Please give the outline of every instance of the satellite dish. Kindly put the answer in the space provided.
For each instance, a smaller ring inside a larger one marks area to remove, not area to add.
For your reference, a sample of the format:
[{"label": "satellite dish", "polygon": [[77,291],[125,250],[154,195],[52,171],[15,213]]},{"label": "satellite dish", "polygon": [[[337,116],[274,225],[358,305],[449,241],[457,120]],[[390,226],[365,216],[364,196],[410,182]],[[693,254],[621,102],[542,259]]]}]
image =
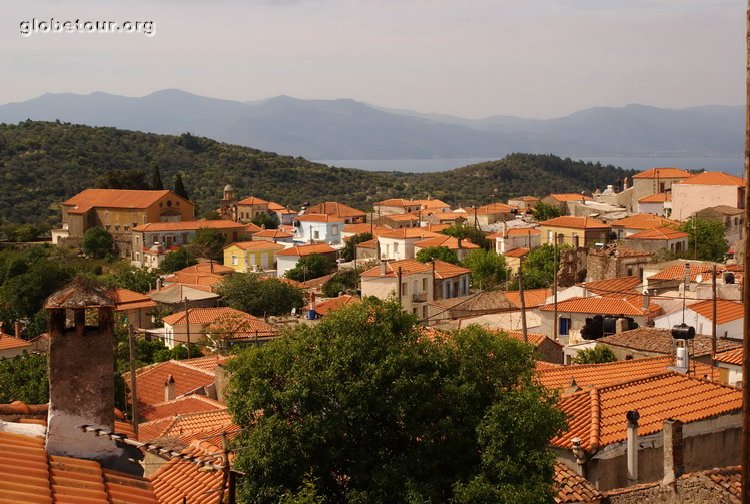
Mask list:
[{"label": "satellite dish", "polygon": [[649,295],[649,292],[647,288],[644,288],[642,292],[643,295],[645,296]]},{"label": "satellite dish", "polygon": [[696,277],[696,283],[702,283],[703,279],[702,275],[700,274],[699,273]]}]

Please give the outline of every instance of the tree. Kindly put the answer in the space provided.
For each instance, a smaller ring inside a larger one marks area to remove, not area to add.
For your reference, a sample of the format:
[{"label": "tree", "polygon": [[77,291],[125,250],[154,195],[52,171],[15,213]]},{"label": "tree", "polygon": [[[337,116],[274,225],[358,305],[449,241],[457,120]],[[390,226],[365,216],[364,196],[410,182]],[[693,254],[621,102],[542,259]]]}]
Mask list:
[{"label": "tree", "polygon": [[340,251],[340,258],[345,262],[353,261],[356,257],[356,246],[360,243],[374,239],[373,236],[369,231],[364,233],[360,233],[349,237],[345,240],[344,247]]},{"label": "tree", "polygon": [[15,401],[19,401],[29,404],[41,404],[49,402],[47,371],[47,359],[45,354],[23,354],[9,359],[0,359],[0,403],[7,404]]},{"label": "tree", "polygon": [[163,183],[161,177],[159,166],[155,164],[153,167],[151,189],[156,190],[164,190]]},{"label": "tree", "polygon": [[186,248],[181,246],[176,250],[167,253],[160,267],[161,271],[167,273],[171,273],[195,264],[197,264],[197,262],[194,258],[190,257]]},{"label": "tree", "polygon": [[356,293],[359,278],[358,271],[352,269],[336,272],[331,279],[323,285],[322,290],[323,295],[327,297],[337,297],[340,292],[347,293]]},{"label": "tree", "polygon": [[256,225],[265,229],[274,229],[278,228],[279,223],[278,219],[275,214],[260,213],[254,217],[251,222]]},{"label": "tree", "polygon": [[174,193],[179,196],[189,201],[189,196],[187,191],[183,182],[182,175],[178,172],[175,177],[174,188]]},{"label": "tree", "polygon": [[[729,247],[724,234],[724,227],[720,222],[709,219],[701,218],[693,216],[680,225],[678,229],[689,234],[688,245],[688,250],[683,252],[687,257],[691,257],[695,259],[709,261],[720,262],[724,261]],[[697,257],[695,257],[696,243],[697,239]]]},{"label": "tree", "polygon": [[111,255],[114,249],[114,240],[111,234],[102,227],[94,226],[85,231],[82,239],[81,246],[82,251],[87,255],[95,259],[99,258],[103,258]]},{"label": "tree", "polygon": [[597,345],[593,348],[580,350],[572,360],[573,364],[598,364],[618,361],[615,355],[608,347],[601,345]]},{"label": "tree", "polygon": [[289,314],[293,308],[299,308],[303,306],[304,300],[301,290],[287,283],[274,278],[268,279],[259,279],[257,275],[251,274],[235,273],[225,277],[216,289],[217,293],[222,296],[223,300],[228,306],[250,314],[256,316]]},{"label": "tree", "polygon": [[458,255],[456,251],[446,246],[433,246],[420,249],[415,258],[418,262],[427,263],[433,259],[440,260],[452,264],[458,264],[459,262]]},{"label": "tree", "polygon": [[146,173],[142,170],[110,170],[99,177],[96,181],[96,187],[102,189],[121,189],[140,190],[149,189],[148,185],[145,181]]},{"label": "tree", "polygon": [[303,282],[307,280],[318,278],[329,274],[333,271],[335,267],[331,260],[325,256],[318,254],[312,254],[300,258],[294,268],[285,272],[285,277],[297,281]]},{"label": "tree", "polygon": [[537,221],[541,222],[555,218],[561,216],[560,210],[557,206],[539,201],[535,207],[532,211],[534,216]]},{"label": "tree", "polygon": [[[532,249],[523,261],[524,286],[528,289],[545,288],[549,287],[554,283],[555,267],[555,246],[547,243],[539,247]],[[569,248],[566,244],[558,245],[558,255],[559,250]]]},{"label": "tree", "polygon": [[196,257],[200,257],[214,261],[221,261],[223,258],[223,250],[226,240],[225,235],[215,228],[199,228],[189,246]]},{"label": "tree", "polygon": [[460,239],[470,239],[470,241],[486,250],[490,249],[492,244],[487,239],[485,233],[480,229],[465,223],[457,223],[441,231],[440,233]]},{"label": "tree", "polygon": [[475,249],[467,255],[463,265],[471,270],[472,284],[480,289],[489,288],[499,283],[503,283],[507,280],[509,272],[504,257],[499,255],[493,250]]},{"label": "tree", "polygon": [[159,277],[158,272],[144,268],[130,268],[107,277],[106,282],[111,288],[121,288],[141,293],[145,293],[155,288]]},{"label": "tree", "polygon": [[[565,426],[552,394],[534,381],[533,347],[473,325],[437,341],[425,338],[413,315],[403,313],[397,303],[369,300],[335,311],[315,326],[301,325],[269,344],[243,350],[229,364],[230,378],[228,405],[236,423],[244,428],[235,442],[244,449],[236,452],[235,468],[246,473],[241,489],[248,502],[270,503],[314,485],[310,497],[326,502],[468,502],[518,502],[543,503],[551,501],[554,457],[546,445]],[[480,493],[502,497],[498,499],[471,500],[468,496]]]}]

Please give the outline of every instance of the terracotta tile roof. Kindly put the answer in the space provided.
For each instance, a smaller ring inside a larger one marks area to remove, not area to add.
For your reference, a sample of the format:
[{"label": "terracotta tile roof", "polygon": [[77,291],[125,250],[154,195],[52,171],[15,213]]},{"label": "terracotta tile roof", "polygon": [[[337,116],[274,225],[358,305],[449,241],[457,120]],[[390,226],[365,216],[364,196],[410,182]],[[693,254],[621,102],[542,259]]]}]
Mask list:
[{"label": "terracotta tile roof", "polygon": [[547,362],[545,361],[544,361],[539,360],[535,361],[535,370],[538,371],[549,369],[554,369],[558,368],[563,367],[563,364],[559,364]]},{"label": "terracotta tile roof", "polygon": [[644,230],[659,227],[676,226],[680,223],[651,214],[645,213],[638,213],[627,217],[609,222],[612,227],[620,227],[630,229],[639,229]]},{"label": "terracotta tile roof", "polygon": [[233,269],[225,266],[216,262],[199,262],[199,263],[174,272],[174,274],[210,274],[219,275],[233,273]]},{"label": "terracotta tile roof", "polygon": [[254,196],[250,196],[238,201],[237,205],[246,205],[250,206],[257,205],[269,205],[269,202],[263,199]]},{"label": "terracotta tile roof", "polygon": [[156,420],[181,414],[216,410],[226,408],[221,403],[206,396],[198,394],[192,394],[175,398],[175,399],[157,404],[149,408],[138,414],[148,421]]},{"label": "terracotta tile roof", "polygon": [[570,448],[572,438],[577,437],[581,439],[583,449],[592,452],[610,444],[622,442],[627,438],[625,415],[626,410],[636,410],[640,413],[639,435],[645,436],[661,431],[664,420],[671,418],[687,423],[725,414],[737,413],[742,407],[742,393],[737,389],[705,380],[690,377],[674,372],[667,372],[646,378],[640,378],[617,384],[580,391],[563,397],[557,406],[568,416],[568,431],[550,442],[556,446]]},{"label": "terracotta tile roof", "polygon": [[540,230],[534,226],[534,228],[528,227],[522,227],[520,228],[512,228],[505,231],[501,231],[487,236],[489,239],[491,235],[496,238],[501,237],[527,236],[529,235],[534,236],[540,234]]},{"label": "terracotta tile roof", "polygon": [[[717,299],[716,303],[717,307],[717,324],[723,324],[744,318],[744,305],[740,302],[721,299]],[[712,321],[713,321],[713,300],[705,300],[688,306],[689,309]]]},{"label": "terracotta tile roof", "polygon": [[391,231],[393,230],[389,227],[384,225],[379,225],[367,223],[355,223],[353,224],[346,224],[342,229],[342,233],[351,233],[355,234],[370,233],[372,232],[373,236],[376,237],[380,234]]},{"label": "terracotta tile roof", "polygon": [[249,225],[227,220],[196,220],[194,221],[176,221],[148,223],[139,225],[132,228],[132,231],[143,232],[190,231],[194,231],[205,228],[209,229],[245,231]]},{"label": "terracotta tile roof", "polygon": [[413,213],[408,213],[406,214],[393,214],[381,217],[382,218],[387,219],[398,222],[402,221],[415,222],[420,221],[420,216]]},{"label": "terracotta tile roof", "polygon": [[684,232],[668,227],[654,227],[656,228],[647,229],[627,236],[626,239],[633,240],[669,240],[685,238],[689,237],[688,233]]},{"label": "terracotta tile roof", "polygon": [[[525,306],[527,310],[531,308],[537,307],[545,304],[547,299],[552,293],[551,289],[528,289],[524,291],[524,296]],[[516,307],[520,309],[520,295],[519,291],[508,291],[506,294],[507,299],[513,303]]]},{"label": "terracotta tile roof", "polygon": [[633,276],[623,277],[586,282],[578,285],[585,287],[588,291],[597,295],[606,296],[616,294],[620,294],[624,295],[637,293],[636,287],[641,284],[640,278]]},{"label": "terracotta tile roof", "polygon": [[289,213],[293,213],[292,211],[282,205],[272,201],[268,201],[268,208],[269,210],[274,212]]},{"label": "terracotta tile roof", "polygon": [[224,247],[225,250],[229,248],[234,246],[243,250],[280,250],[284,248],[284,246],[279,244],[274,243],[270,241],[262,240],[258,240],[254,241],[245,241],[235,242],[228,245]]},{"label": "terracotta tile roof", "polygon": [[419,227],[415,228],[402,228],[381,233],[378,237],[397,239],[419,239],[423,240],[428,238],[439,237],[440,234],[426,229],[423,227]]},{"label": "terracotta tile roof", "polygon": [[358,243],[356,246],[358,248],[365,248],[376,249],[378,244],[378,239],[377,237],[373,238],[373,239]]},{"label": "terracotta tile roof", "polygon": [[163,318],[164,324],[175,325],[183,325],[186,323],[185,319],[186,313],[188,316],[188,320],[190,324],[201,324],[206,325],[225,317],[243,317],[247,315],[246,313],[229,307],[211,307],[207,308],[192,308],[187,311],[183,311],[177,312]]},{"label": "terracotta tile roof", "polygon": [[596,219],[587,217],[562,216],[555,218],[540,223],[541,226],[554,227],[560,227],[578,229],[610,229],[609,225]]},{"label": "terracotta tile roof", "polygon": [[155,307],[158,304],[146,295],[125,289],[116,289],[114,292],[115,298],[117,303],[115,309],[117,311],[125,311],[129,310]]},{"label": "terracotta tile roof", "polygon": [[[674,365],[674,359],[670,356],[645,358],[619,361],[600,364],[571,365],[537,371],[536,375],[540,383],[549,389],[560,389],[564,391],[571,386],[573,379],[576,386],[582,389],[589,387],[602,387],[619,383],[633,379],[644,378],[665,372],[667,368]],[[718,378],[718,373],[711,366],[693,361],[690,365],[689,375],[698,378]]]},{"label": "terracotta tile roof", "polygon": [[[137,398],[139,406],[139,411],[144,412],[153,407],[164,402],[165,396],[165,383],[171,374],[175,382],[175,398],[192,392],[214,383],[214,368],[218,358],[209,358],[193,359],[200,364],[194,366],[190,360],[186,362],[174,360],[156,364],[137,370]],[[207,359],[213,359],[214,365],[209,372],[204,365]],[[129,373],[124,373],[125,382],[129,384]]]},{"label": "terracotta tile roof", "polygon": [[[220,491],[222,482],[223,472],[218,470],[207,470],[198,465],[179,459],[172,459],[163,465],[149,477],[152,483],[153,489],[159,503],[168,504],[178,504],[184,501],[193,504],[217,504],[221,498]],[[219,447],[206,442],[195,441],[183,452],[190,455],[203,456],[207,454],[221,452]],[[217,458],[216,463],[222,463]]]},{"label": "terracotta tile roof", "polygon": [[27,350],[31,349],[32,345],[27,341],[8,334],[4,334],[0,332],[0,350],[19,349]]},{"label": "terracotta tile roof", "polygon": [[718,213],[723,215],[730,216],[739,215],[744,213],[744,209],[740,209],[727,205],[716,205],[718,206],[709,207],[703,210],[698,212],[699,215],[704,212],[708,211]]},{"label": "terracotta tile roof", "polygon": [[464,219],[464,220],[468,219],[468,212],[439,212],[432,215],[436,215],[439,222],[452,222],[460,219]]},{"label": "terracotta tile roof", "polygon": [[205,330],[211,337],[231,340],[253,338],[267,338],[277,336],[279,332],[277,328],[267,323],[263,320],[246,313],[234,310],[236,313],[225,312],[224,314],[220,315],[212,322],[205,326]]},{"label": "terracotta tile roof", "polygon": [[671,192],[666,192],[662,193],[657,193],[643,197],[638,200],[639,203],[660,203],[672,201]]},{"label": "terracotta tile roof", "polygon": [[324,202],[310,207],[306,209],[306,213],[311,214],[315,213],[320,214],[334,215],[338,217],[365,217],[365,212],[337,202]]},{"label": "terracotta tile roof", "polygon": [[428,209],[440,209],[449,208],[451,206],[441,200],[437,199],[430,198],[428,199],[418,199],[414,201],[422,205],[423,208]]},{"label": "terracotta tile roof", "polygon": [[[598,343],[630,349],[643,352],[667,355],[673,355],[675,346],[670,330],[643,327],[608,336],[598,339]],[[712,346],[712,337],[703,335],[696,335],[690,344],[690,357],[700,357],[711,354]],[[741,342],[725,338],[717,338],[717,353],[741,347]]]},{"label": "terracotta tile roof", "polygon": [[157,500],[150,482],[145,479],[104,469],[95,461],[48,455],[44,447],[45,439],[0,431],[0,503],[33,503],[128,504],[156,504]]},{"label": "terracotta tile roof", "polygon": [[727,174],[723,172],[702,172],[704,173],[696,174],[678,183],[682,184],[705,185],[739,186],[744,187],[746,182],[742,178]]},{"label": "terracotta tile roof", "polygon": [[336,215],[315,213],[307,213],[293,218],[293,220],[303,222],[338,222],[343,224],[345,217]]},{"label": "terracotta tile roof", "polygon": [[661,178],[659,179],[686,178],[691,174],[686,170],[673,167],[655,167],[641,172],[633,176],[633,179],[652,179]]},{"label": "terracotta tile roof", "polygon": [[[667,281],[678,280],[682,281],[685,277],[685,265],[683,263],[667,267],[656,274],[648,277],[649,282],[656,280],[663,280]],[[691,281],[694,281],[699,274],[704,276],[708,273],[712,273],[712,265],[689,263],[689,272]],[[716,271],[723,271],[720,267]]]},{"label": "terracotta tile roof", "polygon": [[[646,316],[650,314],[657,315],[661,312],[661,307],[651,303],[649,311],[644,310],[641,304],[633,298],[603,297],[575,297],[557,303],[558,312],[590,314],[613,315],[638,316]],[[540,311],[554,311],[554,305],[551,304],[540,307]]]},{"label": "terracotta tile roof", "polygon": [[286,238],[290,238],[294,236],[293,234],[282,231],[278,229],[262,229],[259,231],[253,232],[252,235],[254,237],[273,238],[280,239]]},{"label": "terracotta tile roof", "polygon": [[[432,263],[421,263],[412,259],[407,259],[398,261],[390,261],[386,263],[386,271],[385,275],[381,275],[380,266],[376,266],[362,273],[362,277],[376,278],[381,277],[385,277],[394,278],[398,276],[398,272],[400,267],[402,277],[417,273],[424,273],[432,271]],[[435,260],[435,277],[439,279],[450,278],[464,274],[469,274],[471,270],[438,260]]]},{"label": "terracotta tile roof", "polygon": [[515,208],[509,205],[497,202],[482,206],[481,206],[476,209],[476,213],[479,215],[486,215],[498,213],[511,213]]},{"label": "terracotta tile roof", "polygon": [[415,206],[420,205],[415,200],[411,200],[398,198],[389,199],[374,203],[373,206],[398,206],[402,207],[411,206]]},{"label": "terracotta tile roof", "polygon": [[602,501],[603,496],[593,484],[570,468],[564,463],[556,461],[554,469],[554,478],[553,485],[557,493],[554,498],[555,504],[567,504],[598,503]]},{"label": "terracotta tile roof", "polygon": [[277,252],[277,256],[302,257],[314,254],[321,254],[335,252],[335,249],[324,243],[313,243],[315,244],[300,245],[296,245]]},{"label": "terracotta tile roof", "polygon": [[[545,334],[529,332],[527,330],[528,342],[534,346],[537,347],[543,343],[548,340],[556,345],[561,346],[556,342],[546,337]],[[503,332],[512,338],[523,342],[523,335],[522,331],[503,330]]]},{"label": "terracotta tile roof", "polygon": [[519,247],[506,251],[504,255],[507,257],[515,258],[519,258],[524,257],[530,253],[530,249],[526,247]]},{"label": "terracotta tile roof", "polygon": [[588,201],[593,199],[588,196],[583,195],[574,193],[555,193],[548,196],[556,200],[561,202],[576,201],[581,201],[583,200]]},{"label": "terracotta tile roof", "polygon": [[223,430],[227,430],[233,427],[233,420],[231,415],[226,408],[189,413],[177,415],[172,418],[172,422],[156,437],[176,438],[185,444],[189,444],[196,439],[204,437],[208,434]]},{"label": "terracotta tile roof", "polygon": [[[444,246],[454,250],[459,250],[458,239],[454,237],[446,235],[437,236],[416,242],[414,245],[421,248]],[[468,249],[477,249],[481,247],[473,243],[470,239],[466,238],[461,241],[461,248]]]},{"label": "terracotta tile roof", "polygon": [[724,351],[726,352],[717,353],[715,360],[718,362],[740,366],[742,365],[743,359],[743,347],[739,347],[732,350]]},{"label": "terracotta tile roof", "polygon": [[315,304],[315,309],[316,313],[321,316],[325,316],[334,311],[346,305],[361,302],[358,297],[350,295],[344,295]]},{"label": "terracotta tile roof", "polygon": [[449,310],[464,312],[496,312],[509,311],[514,309],[515,305],[507,299],[505,292],[498,290],[488,290],[465,296],[446,299],[441,299],[431,302],[430,305]]},{"label": "terracotta tile roof", "polygon": [[154,204],[161,198],[169,194],[176,199],[185,200],[168,190],[134,190],[112,189],[98,189],[88,188],[62,203],[63,206],[73,206],[72,213],[82,213],[94,207],[113,208],[144,209]]},{"label": "terracotta tile roof", "polygon": [[319,289],[323,287],[327,283],[331,280],[336,273],[333,273],[326,275],[301,282],[300,287],[303,289]]}]

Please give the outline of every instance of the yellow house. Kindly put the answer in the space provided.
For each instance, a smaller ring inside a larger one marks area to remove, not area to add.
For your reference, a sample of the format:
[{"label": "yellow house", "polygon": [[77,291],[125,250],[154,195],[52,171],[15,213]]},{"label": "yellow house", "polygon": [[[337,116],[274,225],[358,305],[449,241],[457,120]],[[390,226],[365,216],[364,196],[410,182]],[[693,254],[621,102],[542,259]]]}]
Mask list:
[{"label": "yellow house", "polygon": [[251,272],[272,271],[276,271],[276,253],[284,248],[284,246],[270,241],[260,240],[255,241],[246,241],[236,242],[224,247],[224,265],[231,268],[236,271],[244,273]]},{"label": "yellow house", "polygon": [[562,216],[539,223],[539,227],[541,242],[546,243],[553,244],[556,239],[559,244],[565,244],[575,247],[590,247],[597,243],[607,244],[610,238],[611,226],[594,218],[586,217]]}]

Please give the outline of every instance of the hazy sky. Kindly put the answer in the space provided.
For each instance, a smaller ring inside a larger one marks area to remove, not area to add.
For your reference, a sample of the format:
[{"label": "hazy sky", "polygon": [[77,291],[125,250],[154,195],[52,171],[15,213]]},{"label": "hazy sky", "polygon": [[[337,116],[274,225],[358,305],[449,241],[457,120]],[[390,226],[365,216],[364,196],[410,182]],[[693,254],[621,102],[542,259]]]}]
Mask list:
[{"label": "hazy sky", "polygon": [[[206,96],[251,101],[281,94],[302,98],[352,98],[384,106],[473,117],[503,114],[549,118],[592,106],[620,106],[631,102],[670,107],[744,103],[745,31],[745,0],[212,0],[86,1],[0,0],[0,103],[25,100],[48,92],[90,93],[97,90],[137,97],[163,88],[178,88]],[[155,34],[41,33],[22,38],[19,23],[34,18],[41,20],[146,20],[155,22]]]}]

